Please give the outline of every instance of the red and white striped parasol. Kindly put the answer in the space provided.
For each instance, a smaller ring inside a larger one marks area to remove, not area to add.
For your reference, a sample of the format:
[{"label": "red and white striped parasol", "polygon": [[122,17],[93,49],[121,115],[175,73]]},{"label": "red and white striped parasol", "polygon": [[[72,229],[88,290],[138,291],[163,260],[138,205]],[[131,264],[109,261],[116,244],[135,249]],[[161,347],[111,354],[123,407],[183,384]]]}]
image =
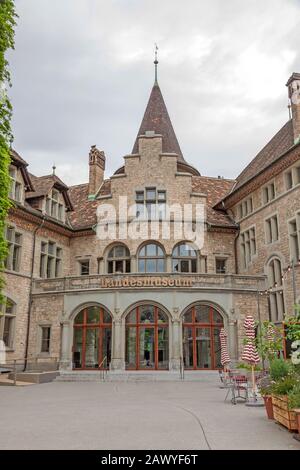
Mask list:
[{"label": "red and white striped parasol", "polygon": [[221,353],[221,363],[225,370],[230,363],[230,359],[228,351],[227,338],[228,335],[227,334],[226,330],[223,328],[221,328],[220,333]]},{"label": "red and white striped parasol", "polygon": [[252,369],[252,381],[253,397],[257,396],[255,392],[256,386],[255,379],[254,366],[260,362],[260,358],[255,344],[255,323],[254,319],[251,315],[247,315],[244,321],[244,325],[246,338],[246,342],[241,358],[246,362],[250,364]]}]

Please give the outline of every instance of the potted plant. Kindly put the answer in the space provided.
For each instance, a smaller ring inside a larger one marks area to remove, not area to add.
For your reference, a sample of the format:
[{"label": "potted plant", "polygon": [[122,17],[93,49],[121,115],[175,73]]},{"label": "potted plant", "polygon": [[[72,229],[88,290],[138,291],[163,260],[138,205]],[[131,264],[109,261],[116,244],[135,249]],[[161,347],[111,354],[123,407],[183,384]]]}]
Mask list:
[{"label": "potted plant", "polygon": [[289,409],[293,411],[295,413],[296,417],[296,422],[298,429],[298,433],[297,440],[300,440],[300,382],[298,382],[294,388],[288,393],[288,397],[289,401],[288,400]]},{"label": "potted plant", "polygon": [[299,373],[296,367],[292,363],[282,360],[277,360],[277,364],[271,364],[271,370],[273,366],[273,376],[274,380],[271,387],[274,418],[275,420],[286,427],[291,431],[297,430],[298,428],[296,413],[292,410],[295,406],[297,396],[296,392],[299,385]]}]

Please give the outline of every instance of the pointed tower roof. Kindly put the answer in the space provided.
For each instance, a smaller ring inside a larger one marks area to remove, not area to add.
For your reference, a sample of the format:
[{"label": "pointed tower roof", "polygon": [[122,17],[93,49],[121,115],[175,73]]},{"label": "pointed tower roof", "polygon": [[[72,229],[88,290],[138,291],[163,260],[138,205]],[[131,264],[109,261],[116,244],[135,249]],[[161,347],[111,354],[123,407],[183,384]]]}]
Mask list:
[{"label": "pointed tower roof", "polygon": [[160,88],[156,80],[155,80],[145,112],[134,145],[132,153],[138,153],[138,136],[143,135],[148,131],[153,131],[157,134],[162,135],[162,150],[166,153],[176,153],[178,156],[180,161],[185,162],[175,133],[161,92]]}]

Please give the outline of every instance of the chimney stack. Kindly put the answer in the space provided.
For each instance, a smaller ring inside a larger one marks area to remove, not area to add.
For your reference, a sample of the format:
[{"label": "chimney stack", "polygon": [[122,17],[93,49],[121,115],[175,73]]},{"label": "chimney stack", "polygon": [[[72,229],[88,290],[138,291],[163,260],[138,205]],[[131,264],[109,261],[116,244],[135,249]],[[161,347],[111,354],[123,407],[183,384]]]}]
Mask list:
[{"label": "chimney stack", "polygon": [[288,88],[288,95],[289,97],[291,110],[293,127],[294,137],[294,143],[298,143],[300,140],[300,73],[293,73],[289,79],[286,85]]},{"label": "chimney stack", "polygon": [[97,149],[96,145],[92,145],[89,154],[89,198],[93,199],[100,187],[104,179],[105,161],[105,156],[104,152]]}]

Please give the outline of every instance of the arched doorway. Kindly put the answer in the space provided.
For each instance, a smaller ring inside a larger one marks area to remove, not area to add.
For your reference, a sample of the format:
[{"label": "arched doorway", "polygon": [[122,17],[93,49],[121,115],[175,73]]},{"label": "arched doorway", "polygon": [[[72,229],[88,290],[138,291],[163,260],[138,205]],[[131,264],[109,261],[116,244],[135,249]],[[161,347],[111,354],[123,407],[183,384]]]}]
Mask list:
[{"label": "arched doorway", "polygon": [[125,357],[127,369],[144,370],[166,370],[169,366],[169,324],[167,315],[158,307],[150,304],[137,306],[130,311],[126,317],[126,352]]},{"label": "arched doorway", "polygon": [[185,313],[183,317],[183,355],[184,367],[187,369],[215,369],[221,367],[221,350],[219,334],[220,330],[223,326],[223,319],[221,315],[212,305],[197,303],[190,307]]},{"label": "arched doorway", "polygon": [[[76,316],[74,320],[73,359],[73,369],[98,369],[100,365],[102,368],[110,363],[111,357],[112,318],[108,311],[102,307],[98,306],[90,306],[81,310]],[[107,360],[103,363],[104,358]]]}]

